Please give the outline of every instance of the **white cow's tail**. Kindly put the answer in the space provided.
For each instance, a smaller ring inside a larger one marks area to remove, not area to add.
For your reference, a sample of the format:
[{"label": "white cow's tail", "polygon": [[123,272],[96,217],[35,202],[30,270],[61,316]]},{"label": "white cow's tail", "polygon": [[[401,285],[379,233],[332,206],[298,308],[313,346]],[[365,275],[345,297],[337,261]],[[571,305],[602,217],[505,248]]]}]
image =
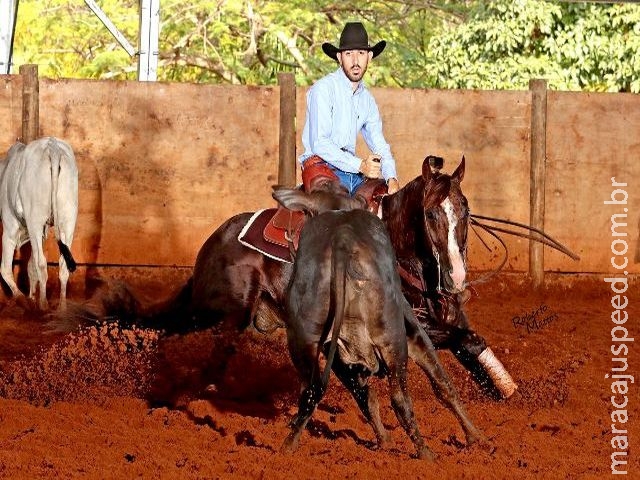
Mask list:
[{"label": "white cow's tail", "polygon": [[52,195],[51,202],[52,206],[54,230],[60,252],[64,259],[70,272],[74,272],[77,266],[68,246],[61,241],[60,228],[60,221],[58,211],[58,202],[57,204],[59,178],[62,160],[61,157],[67,154],[60,147],[56,138],[50,136],[47,147],[51,164]]}]

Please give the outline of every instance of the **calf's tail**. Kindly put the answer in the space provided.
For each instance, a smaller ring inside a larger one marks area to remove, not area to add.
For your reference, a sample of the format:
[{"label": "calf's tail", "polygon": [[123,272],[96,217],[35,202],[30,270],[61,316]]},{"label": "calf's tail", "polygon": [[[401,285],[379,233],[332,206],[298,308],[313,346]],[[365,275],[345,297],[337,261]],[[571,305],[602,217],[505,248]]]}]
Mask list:
[{"label": "calf's tail", "polygon": [[[332,302],[334,307],[334,314],[331,339],[324,370],[322,376],[322,384],[324,389],[327,386],[332,364],[336,353],[338,339],[345,314],[346,302],[346,287],[352,248],[353,244],[351,236],[347,231],[342,234],[335,235],[332,245],[332,261],[331,290],[333,294]],[[325,343],[323,338],[321,344]]]}]

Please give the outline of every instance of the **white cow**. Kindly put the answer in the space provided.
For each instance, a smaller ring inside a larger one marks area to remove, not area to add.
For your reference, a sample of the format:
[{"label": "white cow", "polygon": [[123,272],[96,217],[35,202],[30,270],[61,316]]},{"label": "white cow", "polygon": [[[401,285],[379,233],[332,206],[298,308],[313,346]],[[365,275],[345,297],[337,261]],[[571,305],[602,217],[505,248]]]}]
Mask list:
[{"label": "white cow", "polygon": [[22,296],[14,280],[12,268],[15,250],[30,240],[32,253],[28,263],[29,297],[34,300],[37,287],[40,285],[38,307],[42,310],[48,310],[46,294],[47,272],[47,262],[43,248],[49,225],[53,226],[60,252],[59,275],[61,288],[59,308],[64,309],[66,305],[66,287],[70,272],[75,270],[76,265],[70,251],[78,212],[78,172],[73,150],[66,142],[53,137],[44,137],[28,144],[16,143],[9,150],[6,159],[0,164],[0,213],[3,229],[0,274],[10,288],[14,296]]}]

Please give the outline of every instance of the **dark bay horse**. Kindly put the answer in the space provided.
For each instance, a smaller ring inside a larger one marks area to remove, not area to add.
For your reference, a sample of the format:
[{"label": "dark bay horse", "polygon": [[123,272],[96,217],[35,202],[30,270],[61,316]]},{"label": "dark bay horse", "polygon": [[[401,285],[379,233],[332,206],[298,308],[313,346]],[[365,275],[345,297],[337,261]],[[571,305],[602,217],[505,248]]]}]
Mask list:
[{"label": "dark bay horse", "polygon": [[[465,299],[466,249],[469,209],[460,185],[464,176],[465,164],[464,158],[451,175],[441,173],[442,159],[428,156],[423,162],[421,174],[397,192],[381,199],[381,216],[388,230],[397,258],[405,295],[412,306],[425,312],[420,321],[437,349],[449,349],[472,374],[474,378],[489,395],[497,399],[501,396],[488,369],[482,363],[482,354],[489,350],[482,338],[470,329],[462,307]],[[237,240],[241,231],[254,213],[241,213],[229,219],[210,235],[198,253],[192,277],[168,306],[164,306],[147,324],[173,334],[212,328],[229,334],[221,337],[222,348],[231,348],[237,339],[237,334],[253,323],[259,331],[267,332],[285,324],[284,301],[285,290],[292,273],[292,264],[274,260],[244,246]]]}]

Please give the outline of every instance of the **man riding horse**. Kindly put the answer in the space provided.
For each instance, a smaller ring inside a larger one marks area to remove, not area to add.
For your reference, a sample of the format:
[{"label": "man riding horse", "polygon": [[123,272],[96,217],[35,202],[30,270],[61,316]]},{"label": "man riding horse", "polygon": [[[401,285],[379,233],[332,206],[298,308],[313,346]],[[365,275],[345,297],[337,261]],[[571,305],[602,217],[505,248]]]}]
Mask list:
[{"label": "man riding horse", "polygon": [[[399,189],[395,160],[382,132],[382,123],[375,99],[361,81],[370,61],[382,53],[387,43],[383,40],[370,47],[367,32],[361,22],[350,22],[343,28],[338,48],[326,41],[322,46],[324,53],[338,62],[340,68],[320,79],[308,90],[306,116],[302,139],[305,150],[299,159],[302,165],[303,188],[309,192],[316,190],[325,182],[338,182],[348,189],[350,195],[361,194],[369,203],[369,209],[381,215],[381,199],[386,194],[395,194]],[[460,343],[464,348],[455,348],[458,358],[482,384],[488,383],[486,355],[491,352],[482,338],[470,330],[463,306],[470,294],[463,286],[452,294],[438,285],[423,285],[416,291],[416,278],[422,278],[422,272],[415,276],[406,273],[400,261],[399,266],[408,299],[414,307],[424,310],[425,302],[429,307],[423,324],[430,334],[444,339],[443,344]],[[371,153],[366,160],[355,156],[357,132],[361,133]],[[499,371],[501,376],[508,376],[499,362],[492,357],[489,361],[490,368]],[[430,157],[429,164],[435,173],[443,166],[440,157]],[[510,396],[515,386],[509,378],[501,395]]]},{"label": "man riding horse", "polygon": [[[317,81],[308,91],[306,118],[302,139],[305,150],[299,159],[302,165],[303,182],[306,190],[313,190],[313,184],[320,179],[336,179],[346,187],[351,195],[367,180],[382,178],[386,181],[389,195],[399,190],[394,157],[382,133],[382,123],[375,100],[362,81],[370,61],[381,53],[387,44],[384,40],[370,47],[367,32],[361,22],[350,22],[343,28],[338,48],[328,42],[322,45],[323,52],[340,64],[338,69]],[[357,132],[361,132],[368,147],[373,153],[363,160],[355,155]]]}]

